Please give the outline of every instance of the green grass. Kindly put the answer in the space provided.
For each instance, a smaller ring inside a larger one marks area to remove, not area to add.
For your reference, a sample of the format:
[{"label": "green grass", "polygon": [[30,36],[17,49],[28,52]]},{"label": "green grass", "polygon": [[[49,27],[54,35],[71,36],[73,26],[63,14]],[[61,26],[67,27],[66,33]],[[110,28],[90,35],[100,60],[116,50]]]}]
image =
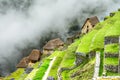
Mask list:
[{"label": "green grass", "polygon": [[56,54],[56,59],[53,64],[49,73],[49,76],[51,76],[55,78],[55,80],[57,80],[57,72],[61,62],[65,54],[64,51],[59,52],[61,51],[54,53],[55,56]]},{"label": "green grass", "polygon": [[120,76],[120,73],[116,73],[108,71],[107,72],[107,76]]},{"label": "green grass", "polygon": [[104,53],[102,49],[100,52],[100,65],[99,72],[99,76],[103,76],[102,75],[104,69],[103,65],[104,67]]},{"label": "green grass", "polygon": [[[91,59],[90,61],[87,60],[83,62],[80,66],[72,70],[67,70],[62,72],[62,79],[65,80],[87,80],[92,79],[94,70],[94,67],[95,59]],[[77,75],[75,76],[71,78],[71,77],[74,73],[75,74]]]},{"label": "green grass", "polygon": [[101,49],[104,48],[104,38],[106,33],[111,26],[111,25],[104,23],[105,24],[100,26],[104,27],[100,29],[96,34],[93,39],[93,41],[91,45],[91,50]]},{"label": "green grass", "polygon": [[111,57],[113,58],[105,58],[104,62],[106,66],[107,65],[118,65],[118,58],[117,58]]},{"label": "green grass", "polygon": [[27,77],[28,73],[27,75],[26,73],[20,77],[19,80],[23,80]]},{"label": "green grass", "polygon": [[20,68],[18,69],[9,76],[5,77],[4,80],[10,80],[12,78],[16,79],[14,80],[19,80],[19,79],[24,72],[24,69],[22,68]]},{"label": "green grass", "polygon": [[92,42],[93,37],[94,37],[97,32],[97,30],[93,29],[95,30],[93,30],[87,34],[81,39],[81,43],[80,43],[78,48],[76,52],[88,53],[90,50],[90,46]]},{"label": "green grass", "polygon": [[33,67],[34,68],[36,69],[36,67],[37,69],[40,62],[36,62]]},{"label": "green grass", "polygon": [[43,63],[40,67],[39,70],[38,70],[33,78],[33,80],[42,80],[43,77],[45,73],[49,66],[50,60],[51,59],[46,59],[46,61],[45,59]]},{"label": "green grass", "polygon": [[118,53],[119,51],[119,44],[115,43],[117,44],[110,44],[105,46],[105,52],[108,53]]},{"label": "green grass", "polygon": [[79,39],[73,43],[69,46],[68,47],[65,51],[65,55],[62,61],[60,66],[63,67],[69,68],[73,66],[74,66],[74,62],[76,57],[75,58],[75,53],[77,48],[80,43],[80,39]]},{"label": "green grass", "polygon": [[35,69],[33,70],[32,71],[32,72],[28,74],[26,78],[23,80],[26,80],[33,79],[33,78],[38,70],[39,69]]}]

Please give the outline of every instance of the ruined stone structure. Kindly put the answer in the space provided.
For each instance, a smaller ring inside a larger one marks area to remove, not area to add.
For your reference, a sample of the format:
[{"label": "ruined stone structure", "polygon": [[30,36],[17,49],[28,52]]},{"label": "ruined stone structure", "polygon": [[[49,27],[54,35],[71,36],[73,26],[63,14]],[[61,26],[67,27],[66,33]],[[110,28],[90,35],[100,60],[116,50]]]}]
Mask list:
[{"label": "ruined stone structure", "polygon": [[94,17],[88,18],[86,20],[83,26],[82,27],[82,32],[81,30],[82,34],[86,34],[87,33],[93,29],[98,22],[99,24],[99,21],[97,17],[95,15]]},{"label": "ruined stone structure", "polygon": [[74,36],[71,36],[67,38],[66,43],[67,44],[69,45],[74,42],[74,38],[75,40]]},{"label": "ruined stone structure", "polygon": [[105,42],[104,40],[105,45],[115,43],[119,43],[119,37],[117,36],[107,36],[109,37],[105,37]]},{"label": "ruined stone structure", "polygon": [[28,57],[23,58],[19,63],[18,63],[16,67],[19,68],[26,68],[28,66],[29,62],[30,62]]},{"label": "ruined stone structure", "polygon": [[64,46],[64,42],[59,38],[54,39],[49,41],[48,42],[43,48],[43,54],[49,54],[53,53],[55,49],[62,50]]},{"label": "ruined stone structure", "polygon": [[96,53],[96,51],[91,51],[91,53],[90,51],[88,55],[89,59],[95,57]]},{"label": "ruined stone structure", "polygon": [[17,65],[16,67],[19,68],[29,68],[33,67],[34,63],[40,60],[41,55],[42,55],[40,51],[36,49],[33,49],[31,53],[28,57],[24,57]]},{"label": "ruined stone structure", "polygon": [[81,32],[78,32],[73,35],[68,37],[67,36],[66,44],[70,45],[70,44],[74,42],[74,40],[80,38],[81,34]]},{"label": "ruined stone structure", "polygon": [[33,49],[30,55],[29,56],[29,60],[33,63],[34,63],[40,60],[41,55],[42,55],[40,51],[36,49]]}]

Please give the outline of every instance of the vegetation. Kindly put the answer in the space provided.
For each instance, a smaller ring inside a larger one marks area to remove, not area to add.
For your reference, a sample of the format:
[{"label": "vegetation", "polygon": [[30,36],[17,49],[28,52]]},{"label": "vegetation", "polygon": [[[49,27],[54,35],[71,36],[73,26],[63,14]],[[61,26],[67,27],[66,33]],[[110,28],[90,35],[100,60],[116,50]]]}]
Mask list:
[{"label": "vegetation", "polygon": [[67,70],[62,73],[62,76],[63,80],[87,80],[92,79],[94,71],[94,67],[95,59],[91,59],[90,61],[87,60],[81,64],[81,65],[76,68],[72,70]]},{"label": "vegetation", "polygon": [[73,66],[74,66],[75,57],[75,53],[78,46],[80,42],[80,39],[77,40],[69,46],[68,47],[65,51],[65,55],[62,61],[60,66],[62,67],[69,68]]},{"label": "vegetation", "polygon": [[[60,51],[62,52],[58,51],[52,54],[53,57],[53,55],[56,56],[56,60],[55,60],[49,73],[49,76],[51,76],[55,78],[55,80],[57,80],[57,72],[61,62],[65,54],[64,51]],[[50,55],[50,57],[51,57],[51,56]]]},{"label": "vegetation", "polygon": [[110,44],[105,46],[105,52],[110,53],[118,53],[119,51],[119,44],[115,43],[117,44]]},{"label": "vegetation", "polygon": [[120,73],[116,73],[108,71],[107,72],[107,76],[120,76]]},{"label": "vegetation", "polygon": [[104,51],[102,49],[100,52],[100,65],[99,69],[100,67],[99,72],[99,76],[103,76],[102,75],[104,68]]},{"label": "vegetation", "polygon": [[19,80],[19,79],[22,75],[24,73],[24,69],[22,68],[20,68],[18,69],[9,76],[6,77],[5,80],[9,80],[13,78],[17,80]]},{"label": "vegetation", "polygon": [[38,70],[33,78],[33,80],[42,80],[43,77],[48,67],[49,67],[50,59],[46,59],[40,67],[39,70]]},{"label": "vegetation", "polygon": [[[88,53],[90,50],[90,46],[92,42],[93,38],[95,35],[96,32],[97,34],[97,30],[92,30],[89,34],[85,35],[81,40],[81,43],[80,43],[78,48],[76,52]],[[88,36],[89,36],[89,37],[88,38]]]},{"label": "vegetation", "polygon": [[28,76],[24,79],[27,80],[33,79],[33,78],[38,70],[39,69],[36,69],[32,70],[32,72],[28,74]]},{"label": "vegetation", "polygon": [[104,62],[106,66],[107,65],[118,65],[118,58],[112,57],[108,58],[105,58]]}]

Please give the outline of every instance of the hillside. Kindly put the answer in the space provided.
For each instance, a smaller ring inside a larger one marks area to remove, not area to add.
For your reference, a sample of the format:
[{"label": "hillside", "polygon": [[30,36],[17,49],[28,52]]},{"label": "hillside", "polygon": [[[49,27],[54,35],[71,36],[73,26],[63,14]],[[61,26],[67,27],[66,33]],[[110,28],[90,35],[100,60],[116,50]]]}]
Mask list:
[{"label": "hillside", "polygon": [[[105,66],[109,65],[116,66],[120,66],[120,59],[118,56],[116,57],[113,56],[107,57],[104,56],[108,53],[112,53],[111,55],[115,54],[118,55],[120,54],[119,51],[119,43],[114,43],[105,45],[105,37],[119,37],[120,35],[120,11],[116,11],[118,12],[114,12],[108,17],[106,17],[106,20],[101,22],[97,24],[93,30],[86,34],[82,36],[78,39],[74,40],[75,41],[64,50],[62,51],[57,51],[57,50],[48,57],[43,58],[41,61],[36,63],[33,67],[34,68],[31,73],[27,74],[25,73],[23,69],[19,69],[13,73],[11,75],[4,78],[5,80],[9,80],[13,78],[16,80],[43,80],[43,76],[47,73],[45,73],[48,69],[50,66],[51,65],[51,66],[49,73],[48,73],[47,77],[52,78],[53,78],[56,80],[62,78],[62,80],[89,80],[93,78],[95,71],[95,66],[97,58],[96,59],[95,54],[100,54],[100,61],[99,72],[97,77],[106,76],[106,77],[108,76],[120,77],[120,73],[118,72],[112,72],[105,68]],[[90,56],[91,52],[95,52],[94,55],[95,56]],[[82,60],[80,63],[77,63],[79,59]],[[101,78],[97,80],[102,80]],[[52,61],[55,58],[55,59],[53,62]],[[51,80],[53,79],[48,79]],[[52,64],[52,66],[51,63],[52,62]]]}]

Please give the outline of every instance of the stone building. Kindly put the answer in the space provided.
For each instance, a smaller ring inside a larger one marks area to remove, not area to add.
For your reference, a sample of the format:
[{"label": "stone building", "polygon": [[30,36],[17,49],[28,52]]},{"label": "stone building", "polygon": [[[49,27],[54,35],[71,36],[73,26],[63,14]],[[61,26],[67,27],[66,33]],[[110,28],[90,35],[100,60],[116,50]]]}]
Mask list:
[{"label": "stone building", "polygon": [[93,16],[95,17],[87,18],[83,26],[82,27],[82,32],[81,30],[82,34],[86,34],[87,33],[93,29],[98,22],[99,24],[99,21],[97,17],[98,16]]},{"label": "stone building", "polygon": [[59,38],[54,39],[49,41],[48,42],[43,48],[43,54],[49,54],[53,53],[53,52],[55,49],[62,50],[64,46],[64,42]]},{"label": "stone building", "polygon": [[17,65],[16,67],[19,68],[27,68],[27,67],[29,63],[30,62],[28,57],[24,57]]},{"label": "stone building", "polygon": [[29,56],[29,60],[33,63],[34,63],[40,60],[41,55],[42,55],[40,51],[36,49],[33,49],[30,55]]}]

